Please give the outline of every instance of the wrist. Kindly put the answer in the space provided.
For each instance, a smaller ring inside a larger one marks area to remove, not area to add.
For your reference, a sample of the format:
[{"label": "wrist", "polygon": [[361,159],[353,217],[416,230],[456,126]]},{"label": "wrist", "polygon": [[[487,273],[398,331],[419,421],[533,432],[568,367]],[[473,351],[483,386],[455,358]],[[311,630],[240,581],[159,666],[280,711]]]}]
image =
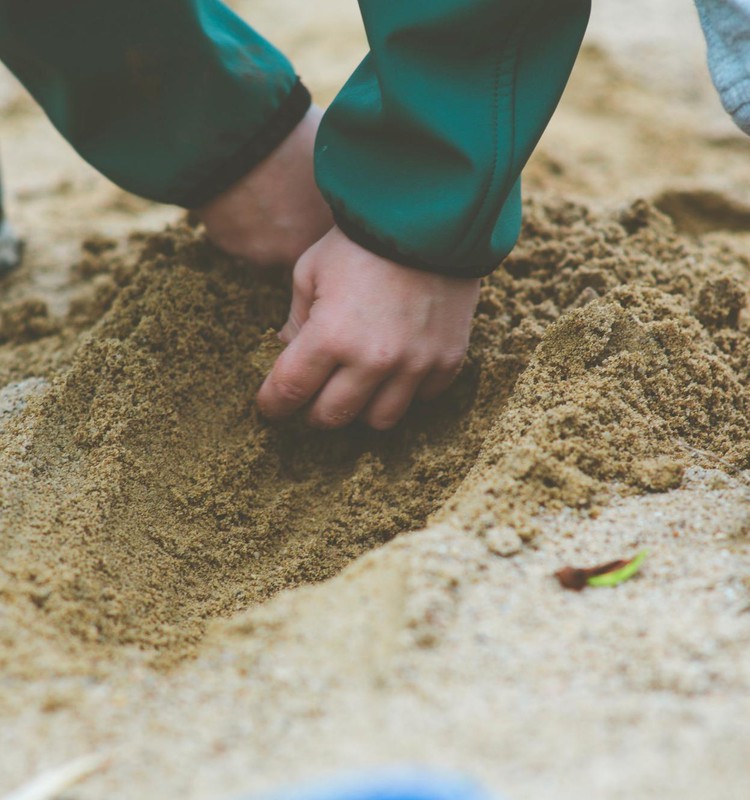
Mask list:
[{"label": "wrist", "polygon": [[415,252],[411,252],[394,241],[380,236],[361,223],[355,222],[338,209],[333,209],[333,217],[338,228],[352,241],[369,251],[381,257],[394,262],[405,267],[449,278],[478,281],[493,271],[497,265],[492,267],[472,265],[464,265],[449,268],[435,263]]},{"label": "wrist", "polygon": [[223,250],[251,261],[260,266],[292,266],[303,253],[333,226],[332,214],[315,183],[312,160],[315,137],[323,114],[319,108],[312,106],[301,121],[268,157],[212,201],[196,210],[198,218],[204,223],[209,238]]},{"label": "wrist", "polygon": [[240,149],[212,170],[211,174],[205,178],[186,195],[182,204],[197,211],[209,205],[226,193],[230,192],[261,164],[265,163],[299,126],[309,112],[312,102],[310,93],[299,79],[286,98],[271,117],[259,130],[254,133]]}]

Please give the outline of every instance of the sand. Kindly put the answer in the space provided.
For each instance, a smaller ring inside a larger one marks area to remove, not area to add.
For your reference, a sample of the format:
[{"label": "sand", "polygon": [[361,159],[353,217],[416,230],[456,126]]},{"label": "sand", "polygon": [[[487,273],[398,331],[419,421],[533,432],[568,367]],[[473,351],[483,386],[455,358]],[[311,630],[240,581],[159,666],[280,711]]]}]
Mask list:
[{"label": "sand", "polygon": [[[258,416],[252,398],[280,346],[275,338],[290,298],[283,280],[222,256],[179,213],[131,198],[95,175],[66,151],[11,80],[0,91],[11,131],[5,148],[13,217],[29,238],[28,261],[2,288],[0,309],[0,796],[46,768],[97,750],[111,754],[109,765],[70,794],[75,797],[215,798],[265,790],[347,769],[413,762],[463,770],[511,798],[746,798],[750,792],[750,395],[750,324],[745,310],[750,262],[750,145],[718,112],[702,64],[695,19],[671,31],[670,14],[653,12],[647,36],[632,23],[623,4],[610,0],[596,10],[590,37],[560,111],[528,169],[524,231],[517,250],[484,285],[467,364],[452,390],[435,404],[417,407],[387,436],[359,428],[335,434],[309,431],[298,421],[271,426]],[[275,3],[235,4],[288,47],[325,103],[362,51],[354,4],[331,3],[328,17],[287,0],[295,22],[285,26]],[[645,547],[651,552],[639,577],[615,589],[565,592],[552,577],[556,569],[629,557]]]}]

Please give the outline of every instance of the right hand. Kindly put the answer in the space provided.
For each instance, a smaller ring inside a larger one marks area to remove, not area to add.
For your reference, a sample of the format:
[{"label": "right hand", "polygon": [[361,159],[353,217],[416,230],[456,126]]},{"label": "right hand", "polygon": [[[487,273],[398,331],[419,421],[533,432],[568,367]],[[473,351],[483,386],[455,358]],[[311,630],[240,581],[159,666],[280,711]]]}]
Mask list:
[{"label": "right hand", "polygon": [[374,429],[385,430],[394,426],[404,414],[415,396],[428,401],[444,391],[458,374],[468,346],[471,324],[479,293],[480,280],[454,278],[408,268],[374,254],[350,240],[336,226],[301,258],[295,268],[292,306],[289,319],[279,337],[288,344],[256,398],[263,414],[272,419],[284,419],[306,405],[306,417],[311,426],[328,429],[344,427],[358,417]]}]

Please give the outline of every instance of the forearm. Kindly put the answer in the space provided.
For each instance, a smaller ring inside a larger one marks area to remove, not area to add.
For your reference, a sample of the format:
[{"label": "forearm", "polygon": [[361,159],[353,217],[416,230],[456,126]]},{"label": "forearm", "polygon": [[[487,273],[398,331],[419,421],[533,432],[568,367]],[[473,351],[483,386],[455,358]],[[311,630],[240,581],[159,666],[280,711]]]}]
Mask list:
[{"label": "forearm", "polygon": [[25,85],[60,131],[87,161],[124,189],[158,201],[192,207],[203,204],[238,180],[271,152],[302,119],[311,101],[286,59],[217,0],[0,0],[0,57]]},{"label": "forearm", "polygon": [[381,255],[408,265],[461,277],[488,274],[513,247],[520,227],[520,173],[551,116],[569,76],[588,18],[589,0],[363,0],[359,2],[372,50],[331,106],[323,122],[316,147],[316,178],[342,229],[355,240]]}]

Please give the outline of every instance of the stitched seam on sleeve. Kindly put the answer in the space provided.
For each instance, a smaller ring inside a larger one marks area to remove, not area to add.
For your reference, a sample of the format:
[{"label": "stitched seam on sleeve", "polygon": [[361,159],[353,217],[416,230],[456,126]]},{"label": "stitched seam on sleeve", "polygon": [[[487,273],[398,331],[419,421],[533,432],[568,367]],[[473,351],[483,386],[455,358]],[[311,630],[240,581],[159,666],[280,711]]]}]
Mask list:
[{"label": "stitched seam on sleeve", "polygon": [[492,105],[492,149],[491,166],[482,191],[477,211],[465,236],[469,236],[476,221],[480,220],[489,201],[491,189],[494,183],[499,161],[498,135],[499,131],[500,80],[502,69],[503,55],[499,54],[496,59],[493,82]]},{"label": "stitched seam on sleeve", "polygon": [[[488,213],[488,202],[491,198],[492,189],[496,182],[500,160],[500,145],[498,138],[500,127],[500,89],[504,58],[502,54],[498,59],[495,80],[496,93],[494,107],[494,134],[493,167],[484,194],[481,207],[474,217],[460,244],[456,249],[464,257],[470,258],[481,239],[494,227],[502,207],[498,208],[492,207],[493,214]],[[509,118],[510,132],[503,187],[507,186],[509,176],[515,159],[516,139],[516,105],[517,83],[521,46],[528,33],[529,21],[538,8],[538,3],[535,3],[531,14],[525,15],[512,38],[512,54],[509,60],[510,68],[507,73],[510,77],[509,85],[510,89],[507,107]]]}]

